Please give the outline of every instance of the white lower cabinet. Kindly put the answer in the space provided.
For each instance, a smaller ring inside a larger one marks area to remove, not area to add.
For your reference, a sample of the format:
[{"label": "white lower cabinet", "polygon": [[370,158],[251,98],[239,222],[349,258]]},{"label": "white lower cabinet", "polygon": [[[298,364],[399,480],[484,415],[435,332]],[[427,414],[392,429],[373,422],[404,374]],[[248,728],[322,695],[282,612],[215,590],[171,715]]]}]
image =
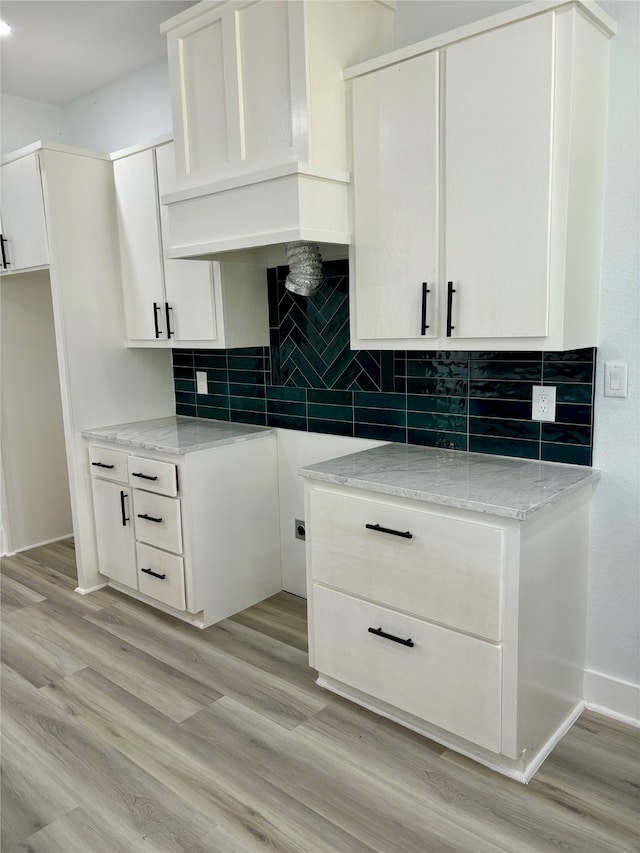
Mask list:
[{"label": "white lower cabinet", "polygon": [[96,477],[92,481],[92,487],[96,528],[96,538],[99,564],[101,572],[114,580],[134,589],[137,585],[135,555],[135,541],[131,511],[131,489],[121,483],[111,482]]},{"label": "white lower cabinet", "polygon": [[571,496],[524,520],[428,503],[324,482],[306,481],[306,498],[310,665],[319,671],[317,683],[520,781],[527,781],[583,708],[582,687],[584,660],[586,566],[588,562],[589,489]]},{"label": "white lower cabinet", "polygon": [[99,569],[112,586],[202,628],[208,626],[281,590],[281,579],[275,433],[257,439],[175,455],[149,451],[130,453],[94,443],[89,451]]}]

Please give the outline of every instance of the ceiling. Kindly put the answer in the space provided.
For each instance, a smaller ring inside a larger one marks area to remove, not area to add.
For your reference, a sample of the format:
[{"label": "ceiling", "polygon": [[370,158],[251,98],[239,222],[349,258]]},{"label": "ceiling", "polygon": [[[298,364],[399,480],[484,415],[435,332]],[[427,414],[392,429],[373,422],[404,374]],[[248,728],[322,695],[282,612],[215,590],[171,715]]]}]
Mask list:
[{"label": "ceiling", "polygon": [[166,36],[159,34],[160,23],[194,4],[193,0],[0,0],[0,17],[12,27],[10,35],[0,39],[0,89],[1,93],[59,106],[63,106],[166,56]]}]

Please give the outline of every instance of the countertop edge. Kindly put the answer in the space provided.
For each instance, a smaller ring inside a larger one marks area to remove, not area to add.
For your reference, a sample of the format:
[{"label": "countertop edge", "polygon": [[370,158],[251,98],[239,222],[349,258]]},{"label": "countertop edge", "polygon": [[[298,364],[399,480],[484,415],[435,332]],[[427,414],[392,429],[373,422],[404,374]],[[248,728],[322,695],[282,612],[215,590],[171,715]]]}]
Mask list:
[{"label": "countertop edge", "polygon": [[89,429],[81,431],[81,437],[121,446],[142,449],[162,453],[177,455],[184,455],[221,446],[239,443],[250,440],[258,439],[276,433],[274,428],[264,427],[258,431],[239,436],[215,439],[193,445],[188,445],[178,448],[133,438],[123,438],[103,434],[102,432]]},{"label": "countertop edge", "polygon": [[376,482],[364,481],[359,479],[314,471],[301,467],[297,472],[305,479],[351,487],[360,490],[395,496],[427,503],[468,510],[482,514],[509,518],[519,521],[527,520],[541,511],[598,481],[602,473],[597,469],[590,469],[590,473],[578,482],[566,487],[560,492],[556,492],[534,506],[524,509],[519,509],[448,496],[424,490],[418,491]]}]

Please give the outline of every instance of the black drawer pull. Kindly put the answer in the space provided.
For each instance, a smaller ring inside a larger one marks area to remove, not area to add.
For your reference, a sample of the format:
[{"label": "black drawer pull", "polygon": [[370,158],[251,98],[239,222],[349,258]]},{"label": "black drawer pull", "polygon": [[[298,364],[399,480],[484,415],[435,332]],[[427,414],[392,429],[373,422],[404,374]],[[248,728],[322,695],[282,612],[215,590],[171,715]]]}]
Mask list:
[{"label": "black drawer pull", "polygon": [[457,291],[453,286],[453,282],[449,281],[447,284],[447,304],[446,327],[446,336],[450,338],[455,327],[452,323],[453,295]]},{"label": "black drawer pull", "polygon": [[92,462],[91,465],[97,467],[99,467],[107,469],[112,469],[115,467],[112,463],[111,465],[102,463],[100,462]]},{"label": "black drawer pull", "polygon": [[161,311],[161,307],[158,303],[154,302],[153,304],[154,320],[154,324],[155,338],[157,339],[161,337],[161,333],[159,328],[158,319],[158,312]]},{"label": "black drawer pull", "polygon": [[5,249],[5,244],[9,241],[2,235],[0,235],[0,245],[2,260],[2,265],[3,269],[7,269],[10,265],[10,263],[7,258],[7,255]]},{"label": "black drawer pull", "polygon": [[413,537],[412,533],[408,531],[404,532],[399,531],[383,527],[378,524],[373,525],[369,524],[365,524],[366,529],[393,535],[407,539],[412,539]]},{"label": "black drawer pull", "polygon": [[145,573],[162,580],[166,579],[166,574],[159,574],[155,572],[148,568],[143,568],[142,567],[141,572]]},{"label": "black drawer pull", "polygon": [[421,317],[421,335],[426,335],[426,333],[429,328],[429,324],[427,324],[427,300],[430,290],[427,282],[422,282],[422,294]]},{"label": "black drawer pull", "polygon": [[131,519],[126,515],[125,501],[129,496],[125,491],[121,490],[120,493],[120,500],[121,510],[122,526],[126,526],[127,522]]},{"label": "black drawer pull", "polygon": [[138,473],[132,472],[132,476],[152,481],[156,481],[158,478],[157,476],[152,476],[146,475],[142,473]]},{"label": "black drawer pull", "polygon": [[368,630],[369,633],[373,634],[403,645],[409,647],[414,647],[415,644],[413,643],[412,639],[403,639],[387,633],[383,632],[381,628],[376,629],[369,627]]},{"label": "black drawer pull", "polygon": [[146,520],[157,523],[160,523],[164,520],[160,517],[161,518],[152,517],[145,513],[146,514],[138,514],[137,517]]}]

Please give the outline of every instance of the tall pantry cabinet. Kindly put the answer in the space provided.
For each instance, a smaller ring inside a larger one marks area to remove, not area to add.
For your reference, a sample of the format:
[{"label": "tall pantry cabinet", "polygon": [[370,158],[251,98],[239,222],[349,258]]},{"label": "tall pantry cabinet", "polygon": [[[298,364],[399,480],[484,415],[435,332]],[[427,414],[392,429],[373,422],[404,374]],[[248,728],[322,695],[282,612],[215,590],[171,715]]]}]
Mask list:
[{"label": "tall pantry cabinet", "polygon": [[[78,588],[84,592],[103,583],[97,567],[91,493],[85,446],[80,431],[99,425],[165,416],[174,413],[174,402],[169,351],[130,351],[125,345],[122,289],[112,164],[108,156],[61,145],[38,143],[9,155],[3,162],[2,170],[29,157],[40,170],[48,262],[40,267],[40,276],[49,285],[52,310],[53,335],[57,357],[64,450],[78,568]],[[15,452],[29,455],[29,430],[14,431],[15,447],[8,447],[3,434],[3,457],[8,458]],[[10,282],[14,288],[35,275],[32,270],[4,272],[1,283]],[[43,489],[34,475],[30,487],[34,496]],[[11,366],[10,355],[3,350],[3,371]],[[8,519],[16,495],[7,494]],[[59,497],[53,489],[47,491],[46,499],[55,502]]]}]

